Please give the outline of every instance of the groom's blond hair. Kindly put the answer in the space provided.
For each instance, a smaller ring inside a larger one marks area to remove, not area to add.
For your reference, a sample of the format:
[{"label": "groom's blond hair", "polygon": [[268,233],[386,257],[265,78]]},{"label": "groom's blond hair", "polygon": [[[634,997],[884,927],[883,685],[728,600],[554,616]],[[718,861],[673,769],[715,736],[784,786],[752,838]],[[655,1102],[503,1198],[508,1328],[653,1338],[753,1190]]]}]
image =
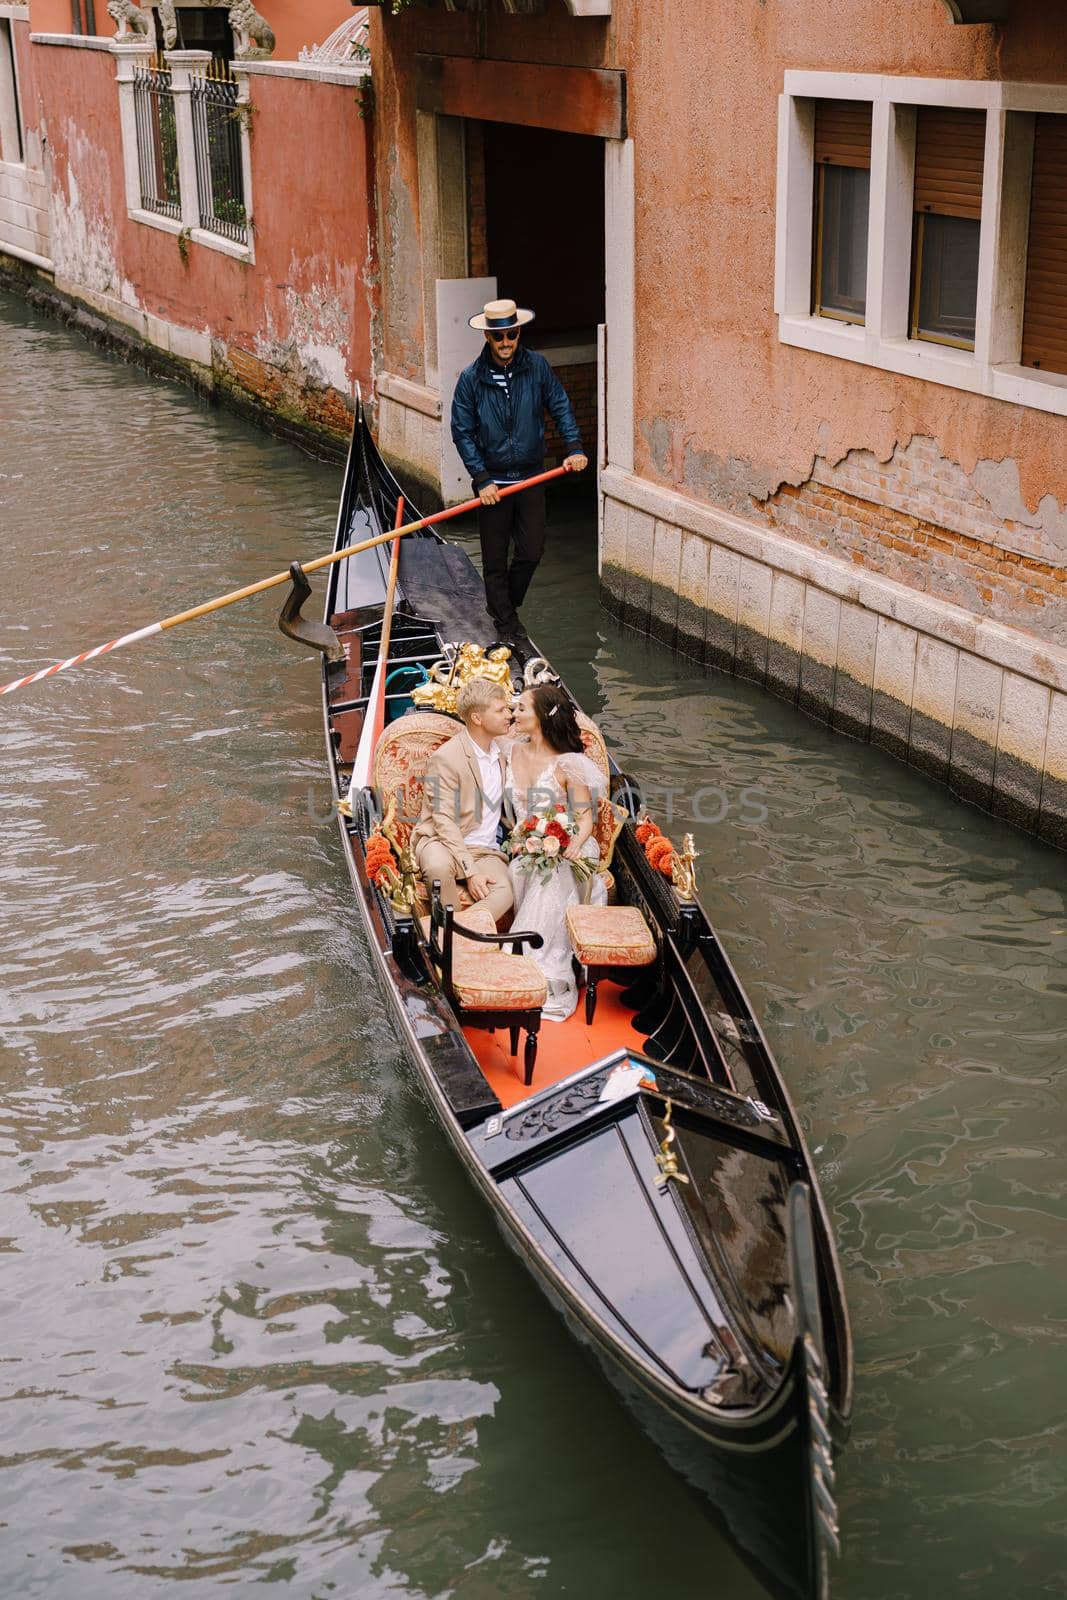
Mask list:
[{"label": "groom's blond hair", "polygon": [[507,699],[507,691],[498,681],[477,675],[463,685],[459,691],[457,699],[457,712],[464,722],[468,722],[472,714],[484,712],[491,705],[499,699]]}]

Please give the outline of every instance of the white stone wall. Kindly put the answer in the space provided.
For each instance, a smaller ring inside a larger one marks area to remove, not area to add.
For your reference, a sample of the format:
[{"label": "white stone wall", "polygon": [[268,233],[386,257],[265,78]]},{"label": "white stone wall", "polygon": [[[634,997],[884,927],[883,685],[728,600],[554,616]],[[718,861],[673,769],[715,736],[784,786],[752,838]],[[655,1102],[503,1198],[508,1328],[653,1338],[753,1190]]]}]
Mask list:
[{"label": "white stone wall", "polygon": [[601,575],[605,601],[625,622],[704,662],[755,680],[844,732],[879,745],[947,784],[962,797],[1067,848],[1067,651],[761,528],[609,466],[602,474],[603,530]]},{"label": "white stone wall", "polygon": [[49,219],[49,197],[47,181],[43,173],[19,163],[0,161],[0,250],[47,269],[51,268],[51,241]]}]

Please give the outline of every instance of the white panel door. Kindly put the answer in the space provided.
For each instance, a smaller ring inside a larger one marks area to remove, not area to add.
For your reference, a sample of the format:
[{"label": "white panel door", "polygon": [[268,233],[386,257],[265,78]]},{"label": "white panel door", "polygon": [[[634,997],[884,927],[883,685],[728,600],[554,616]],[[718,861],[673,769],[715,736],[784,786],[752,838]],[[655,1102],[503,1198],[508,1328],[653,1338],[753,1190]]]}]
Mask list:
[{"label": "white panel door", "polygon": [[477,357],[484,343],[484,333],[470,328],[468,319],[482,310],[484,304],[497,297],[497,281],[495,277],[436,280],[436,295],[439,385],[441,404],[441,447],[440,474],[441,492],[445,505],[456,504],[471,497],[470,479],[452,442],[450,424],[451,404],[456,383],[461,371]]}]

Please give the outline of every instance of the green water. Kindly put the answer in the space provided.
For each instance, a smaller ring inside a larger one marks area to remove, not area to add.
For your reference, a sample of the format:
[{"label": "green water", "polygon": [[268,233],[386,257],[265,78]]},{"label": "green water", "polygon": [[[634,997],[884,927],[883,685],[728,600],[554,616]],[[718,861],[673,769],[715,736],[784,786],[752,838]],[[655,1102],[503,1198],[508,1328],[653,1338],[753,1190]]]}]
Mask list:
[{"label": "green water", "polygon": [[[266,1582],[295,1597],[755,1600],[761,1591],[629,1421],[510,1256],[440,1139],[376,990],[326,802],[316,668],[277,633],[268,599],[4,699],[0,713],[0,1253],[0,1594],[118,1600],[249,1592]],[[833,1585],[840,1600],[1000,1599],[1065,1593],[1063,1459],[1065,1193],[1063,1047],[1067,1009],[1065,858],[960,805],[884,755],[835,736],[749,685],[700,671],[618,627],[596,604],[592,529],[559,512],[527,618],[661,819],[672,787],[676,830],[696,833],[703,895],[762,1018],[808,1132],[839,1239],[857,1346],[857,1422],[838,1476],[845,1552]],[[323,550],[331,538],[339,474],[105,357],[0,299],[0,680]]]}]

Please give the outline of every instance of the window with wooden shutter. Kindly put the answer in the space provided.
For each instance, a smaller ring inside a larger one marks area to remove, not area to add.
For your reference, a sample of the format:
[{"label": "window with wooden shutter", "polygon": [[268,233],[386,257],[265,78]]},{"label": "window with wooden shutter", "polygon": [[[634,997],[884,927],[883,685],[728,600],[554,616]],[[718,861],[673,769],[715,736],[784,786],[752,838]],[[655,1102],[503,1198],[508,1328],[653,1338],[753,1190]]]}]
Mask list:
[{"label": "window with wooden shutter", "polygon": [[1059,373],[1067,373],[1067,115],[1040,114],[1035,117],[1035,131],[1021,364]]},{"label": "window with wooden shutter", "polygon": [[920,106],[917,112],[915,168],[911,337],[974,349],[985,136],[985,111]]},{"label": "window with wooden shutter", "polygon": [[868,101],[818,100],[815,115],[815,240],[813,282],[813,310],[816,314],[856,323],[864,322],[866,291],[872,106]]}]

